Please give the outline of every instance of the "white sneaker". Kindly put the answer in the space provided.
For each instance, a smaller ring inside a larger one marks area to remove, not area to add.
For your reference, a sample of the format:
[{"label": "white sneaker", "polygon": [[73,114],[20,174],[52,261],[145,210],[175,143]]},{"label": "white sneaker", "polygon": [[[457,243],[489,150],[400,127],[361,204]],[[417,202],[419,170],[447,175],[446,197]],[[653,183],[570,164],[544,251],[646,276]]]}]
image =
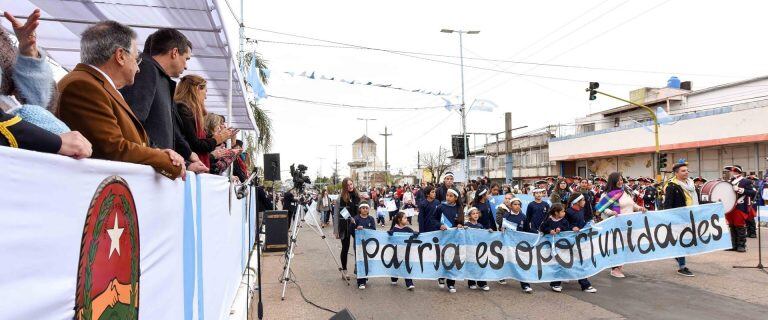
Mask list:
[{"label": "white sneaker", "polygon": [[610,273],[611,276],[617,278],[624,278],[626,277],[620,269],[612,269]]},{"label": "white sneaker", "polygon": [[445,285],[444,280],[442,280],[438,279],[438,287],[442,289],[443,288],[445,288]]},{"label": "white sneaker", "polygon": [[360,284],[358,287],[360,290],[364,290],[366,287],[364,284]]},{"label": "white sneaker", "polygon": [[391,281],[391,285],[397,285],[397,281]]},{"label": "white sneaker", "polygon": [[491,288],[487,285],[484,286],[480,288],[484,291],[489,291],[490,289]]},{"label": "white sneaker", "polygon": [[406,288],[411,291],[415,289],[415,286],[413,285],[411,285]]},{"label": "white sneaker", "polygon": [[562,292],[562,286],[553,286],[551,287],[552,291],[557,292]]},{"label": "white sneaker", "polygon": [[476,285],[470,285],[469,288],[470,290],[474,290],[478,289],[478,286]]},{"label": "white sneaker", "polygon": [[529,286],[525,286],[527,287],[523,288],[523,292],[525,293],[532,294],[534,290]]},{"label": "white sneaker", "polygon": [[584,292],[591,293],[595,293],[598,291],[593,287],[591,286],[583,290]]},{"label": "white sneaker", "polygon": [[450,293],[456,293],[456,290],[454,286],[449,286],[448,289]]},{"label": "white sneaker", "polygon": [[503,279],[501,280],[499,280],[498,283],[502,285],[506,285],[507,283],[507,281]]}]

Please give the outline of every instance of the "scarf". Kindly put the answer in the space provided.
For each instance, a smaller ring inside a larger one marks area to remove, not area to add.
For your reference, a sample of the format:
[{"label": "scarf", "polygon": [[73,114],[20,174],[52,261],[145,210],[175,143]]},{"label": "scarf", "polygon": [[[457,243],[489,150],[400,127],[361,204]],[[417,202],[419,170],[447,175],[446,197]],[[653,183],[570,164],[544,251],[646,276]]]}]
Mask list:
[{"label": "scarf", "polygon": [[695,186],[692,180],[688,178],[685,182],[678,180],[676,177],[669,181],[674,183],[681,187],[684,192],[683,193],[685,198],[686,206],[698,205],[698,197],[693,197],[693,194],[696,194]]},{"label": "scarf", "polygon": [[622,189],[619,189],[608,192],[605,196],[603,196],[600,200],[595,208],[599,212],[601,213],[607,209],[610,209],[616,213],[620,213],[619,199],[620,199],[624,192]]}]

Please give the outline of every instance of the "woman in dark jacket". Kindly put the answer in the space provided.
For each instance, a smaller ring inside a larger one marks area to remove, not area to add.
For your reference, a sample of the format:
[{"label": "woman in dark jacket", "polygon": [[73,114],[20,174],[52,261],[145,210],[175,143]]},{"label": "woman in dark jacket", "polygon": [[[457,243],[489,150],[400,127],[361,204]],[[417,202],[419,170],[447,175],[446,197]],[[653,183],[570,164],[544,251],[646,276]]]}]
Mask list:
[{"label": "woman in dark jacket", "polygon": [[338,232],[336,235],[341,241],[342,246],[340,256],[340,260],[343,272],[346,274],[347,268],[347,259],[350,245],[350,241],[354,234],[354,226],[349,227],[349,220],[353,219],[357,214],[358,206],[360,203],[360,197],[358,194],[353,182],[349,177],[342,180],[342,190],[339,199],[339,210],[340,214],[345,208],[350,215],[348,219],[341,216],[339,218]]},{"label": "woman in dark jacket", "polygon": [[181,121],[179,124],[182,134],[189,145],[191,150],[197,154],[203,164],[210,168],[210,164],[209,153],[213,151],[217,146],[236,134],[237,130],[229,128],[220,131],[207,134],[204,128],[204,117],[206,113],[204,103],[207,92],[205,79],[196,75],[185,75],[179,82],[175,90],[174,99],[179,115]]}]

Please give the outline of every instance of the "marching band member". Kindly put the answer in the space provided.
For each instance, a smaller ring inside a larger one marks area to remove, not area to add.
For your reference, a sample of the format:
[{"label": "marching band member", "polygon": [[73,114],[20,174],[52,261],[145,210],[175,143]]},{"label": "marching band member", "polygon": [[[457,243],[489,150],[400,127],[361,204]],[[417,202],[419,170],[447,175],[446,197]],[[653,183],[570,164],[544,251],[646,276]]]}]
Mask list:
[{"label": "marching band member", "polygon": [[726,214],[726,219],[729,224],[733,247],[730,251],[746,252],[747,224],[747,220],[754,220],[755,214],[751,206],[752,199],[755,195],[756,191],[751,181],[742,176],[743,172],[742,167],[738,165],[727,166],[723,169],[730,172],[731,176],[730,182],[738,197],[736,205],[733,209]]},{"label": "marching band member", "polygon": [[701,202],[701,193],[703,186],[707,181],[707,180],[701,177],[696,177],[693,181],[694,181],[694,183],[698,198],[699,202]]},{"label": "marching band member", "polygon": [[650,178],[646,178],[645,183],[643,195],[642,200],[643,198],[643,205],[646,210],[651,211],[656,210],[656,200],[658,195],[658,191],[654,185],[655,181]]}]

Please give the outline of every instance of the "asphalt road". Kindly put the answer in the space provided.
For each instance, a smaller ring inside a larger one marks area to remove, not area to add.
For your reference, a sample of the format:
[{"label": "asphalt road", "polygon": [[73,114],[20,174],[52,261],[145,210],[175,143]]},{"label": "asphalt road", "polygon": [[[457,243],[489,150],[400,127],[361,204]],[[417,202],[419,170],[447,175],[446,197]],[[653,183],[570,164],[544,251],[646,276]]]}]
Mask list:
[{"label": "asphalt road", "polygon": [[[297,284],[288,284],[285,301],[280,299],[282,285],[279,281],[283,268],[282,254],[265,253],[263,260],[263,293],[264,319],[329,319],[333,314],[315,307],[303,300],[299,288],[306,298],[318,305],[336,311],[347,307],[357,319],[615,319],[768,319],[768,274],[754,269],[734,269],[731,265],[757,265],[757,239],[748,239],[749,252],[745,254],[730,252],[716,252],[688,258],[688,267],[697,274],[695,278],[683,277],[676,274],[676,263],[673,259],[635,264],[625,266],[626,279],[614,279],[605,271],[590,279],[599,292],[595,294],[581,292],[576,282],[565,283],[563,293],[551,292],[546,284],[534,284],[535,294],[523,294],[518,284],[512,281],[505,285],[491,283],[491,292],[469,290],[463,282],[457,283],[458,293],[452,294],[438,288],[435,281],[416,281],[416,290],[411,292],[406,290],[402,282],[397,286],[392,286],[387,278],[369,279],[367,290],[356,289],[353,277],[348,287],[341,279],[336,266],[323,239],[306,226],[300,230],[292,268]],[[341,243],[332,236],[332,227],[324,228],[335,254],[339,252]],[[257,319],[254,299],[251,319]],[[349,256],[349,270],[353,269],[353,257]],[[768,239],[763,238],[763,246],[768,247]],[[768,237],[768,229],[762,232]]]}]

